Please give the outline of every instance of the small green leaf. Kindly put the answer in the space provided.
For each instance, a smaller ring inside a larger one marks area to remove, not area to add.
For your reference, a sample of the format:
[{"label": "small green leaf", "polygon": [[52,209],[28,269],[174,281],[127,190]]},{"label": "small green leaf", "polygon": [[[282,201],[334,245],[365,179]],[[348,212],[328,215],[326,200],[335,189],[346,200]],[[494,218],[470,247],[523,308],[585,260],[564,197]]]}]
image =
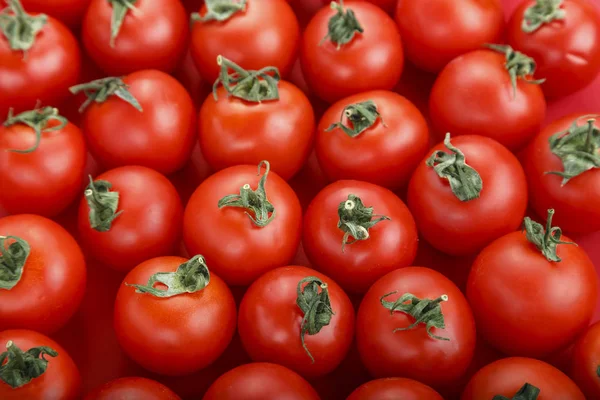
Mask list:
[{"label": "small green leaf", "polygon": [[44,357],[48,355],[55,358],[58,354],[54,349],[45,346],[35,347],[24,352],[11,341],[6,344],[6,351],[0,354],[0,380],[10,386],[14,389],[22,387],[46,372],[49,361]]},{"label": "small green leaf", "polygon": [[563,0],[536,0],[535,4],[528,7],[525,11],[521,25],[521,29],[526,33],[533,33],[545,24],[558,20],[563,20],[566,16],[565,10],[561,8],[562,6]]},{"label": "small green leaf", "polygon": [[345,249],[345,246],[361,240],[367,240],[370,236],[369,229],[383,221],[390,220],[389,216],[375,215],[373,207],[365,207],[361,199],[357,196],[353,194],[349,194],[347,200],[341,202],[338,207],[338,213],[339,219],[337,227],[344,232],[342,243],[342,253]]},{"label": "small green leaf", "polygon": [[119,201],[119,192],[111,191],[112,185],[110,182],[102,180],[93,181],[92,177],[89,176],[90,183],[85,190],[84,195],[89,208],[89,218],[90,226],[97,231],[102,232],[110,231],[113,221],[124,211],[118,211]]},{"label": "small green leaf", "polygon": [[31,251],[30,245],[25,240],[15,236],[0,236],[0,289],[10,290],[18,284],[22,276],[24,268]]},{"label": "small green leaf", "polygon": [[339,2],[333,1],[330,7],[338,12],[328,20],[328,34],[321,40],[321,44],[328,40],[335,44],[338,50],[344,45],[352,41],[356,34],[365,32],[363,28],[357,19],[353,10],[351,9],[344,10],[343,0],[339,0]]},{"label": "small green leaf", "polygon": [[561,258],[557,254],[557,247],[559,244],[576,245],[576,243],[561,241],[562,231],[559,227],[552,227],[552,219],[555,212],[553,209],[549,209],[547,219],[546,229],[540,224],[532,220],[528,217],[524,217],[524,228],[528,241],[534,244],[538,248],[548,261],[560,262]]},{"label": "small green leaf", "polygon": [[[371,100],[370,100],[349,105],[344,108],[339,122],[333,124],[326,129],[326,133],[336,128],[340,128],[347,135],[352,138],[356,137],[376,123],[377,119],[381,120],[383,126],[387,127],[381,116],[375,103]],[[344,126],[344,118],[345,116],[350,124],[350,126]]]},{"label": "small green leaf", "polygon": [[105,102],[110,96],[114,95],[128,103],[140,112],[144,112],[138,100],[128,91],[129,87],[121,78],[115,77],[108,77],[73,86],[69,89],[72,94],[76,94],[83,91],[87,98],[86,100],[79,109],[80,113],[84,111],[92,102],[101,103]]},{"label": "small green leaf", "polygon": [[0,29],[7,40],[10,48],[17,51],[23,51],[24,55],[34,44],[37,36],[42,30],[46,24],[48,17],[44,14],[39,14],[35,16],[30,15],[25,12],[19,0],[7,0],[8,7],[0,12]]},{"label": "small green leaf", "polygon": [[306,277],[299,281],[297,287],[297,304],[304,314],[301,326],[301,334],[300,336],[302,345],[307,354],[311,359],[314,364],[314,358],[308,349],[305,343],[305,334],[311,335],[315,335],[319,333],[323,327],[327,326],[331,321],[332,316],[335,315],[332,308],[327,285],[318,278],[314,277]]}]

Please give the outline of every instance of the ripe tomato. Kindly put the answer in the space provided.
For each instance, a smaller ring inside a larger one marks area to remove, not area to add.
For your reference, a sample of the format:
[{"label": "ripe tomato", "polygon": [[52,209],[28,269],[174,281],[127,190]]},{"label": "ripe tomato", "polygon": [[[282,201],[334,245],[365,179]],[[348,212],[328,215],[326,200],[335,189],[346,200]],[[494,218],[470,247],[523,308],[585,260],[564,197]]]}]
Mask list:
[{"label": "ripe tomato", "polygon": [[59,20],[71,28],[76,28],[80,26],[84,15],[91,0],[21,0],[23,7],[30,12],[41,13],[47,14]]},{"label": "ripe tomato", "polygon": [[122,271],[128,271],[143,261],[153,257],[170,254],[174,252],[180,239],[183,210],[179,196],[176,190],[167,178],[148,168],[137,166],[127,166],[108,171],[98,176],[87,188],[79,207],[78,228],[81,244],[89,254],[109,267]]},{"label": "ripe tomato", "polygon": [[[8,349],[0,354],[0,372],[0,398],[4,400],[45,399],[76,400],[80,398],[81,380],[77,367],[67,352],[57,343],[43,334],[28,330],[6,330],[0,332],[0,343]],[[14,358],[18,353],[22,358],[22,365]]]},{"label": "ripe tomato", "polygon": [[3,26],[18,23],[21,27],[8,36],[4,30],[0,30],[0,121],[3,121],[9,109],[13,107],[15,114],[34,108],[39,103],[46,105],[59,106],[69,95],[68,89],[77,82],[81,67],[81,56],[76,39],[62,23],[52,17],[47,17],[42,14],[30,15],[23,10],[18,0],[11,0],[9,7],[3,10]]},{"label": "ripe tomato", "polygon": [[[600,160],[600,118],[578,114],[571,114],[555,121],[542,130],[540,134],[532,141],[525,154],[523,164],[528,180],[531,205],[538,215],[543,215],[550,206],[556,210],[555,222],[568,232],[579,232],[588,233],[600,230],[600,209],[596,206],[600,200],[600,193],[596,188],[600,187],[600,169],[596,168]],[[589,158],[581,157],[589,153]],[[572,158],[575,153],[580,155]]]},{"label": "ripe tomato", "polygon": [[283,265],[288,265],[295,255],[300,241],[302,217],[299,200],[287,183],[276,174],[269,171],[269,165],[267,161],[265,171],[261,172],[263,163],[259,164],[258,176],[256,167],[247,165],[231,167],[216,173],[204,181],[192,195],[185,210],[183,233],[185,244],[189,254],[201,254],[205,256],[209,267],[230,285],[248,285],[267,271]]},{"label": "ripe tomato", "polygon": [[429,157],[418,166],[410,182],[408,193],[408,205],[416,221],[420,232],[426,240],[436,248],[448,254],[458,256],[476,253],[492,241],[519,228],[524,217],[527,205],[527,184],[525,175],[517,158],[504,147],[494,140],[480,136],[461,136],[451,139],[449,134],[444,142],[434,147]]},{"label": "ripe tomato", "polygon": [[549,210],[546,228],[526,217],[524,222],[525,232],[514,232],[497,239],[482,251],[473,264],[467,285],[466,292],[477,322],[478,331],[493,346],[508,355],[541,358],[561,349],[573,341],[588,325],[595,309],[597,294],[597,279],[594,265],[583,250],[570,242],[567,237],[561,237],[560,227],[552,227],[553,210]]},{"label": "ripe tomato", "polygon": [[[290,368],[303,376],[312,378],[325,375],[336,369],[343,360],[351,345],[354,334],[354,311],[350,299],[336,283],[321,273],[306,267],[293,266],[278,268],[268,272],[255,281],[246,292],[240,306],[238,323],[240,336],[246,350],[253,360],[271,362]],[[265,314],[271,317],[264,318]]]},{"label": "ripe tomato", "polygon": [[393,270],[410,265],[416,256],[418,237],[415,223],[407,207],[398,197],[385,188],[369,183],[357,181],[338,181],[331,184],[321,191],[310,204],[304,218],[303,241],[304,251],[315,268],[338,282],[345,290],[355,293],[363,293],[380,277]]},{"label": "ripe tomato", "polygon": [[[164,0],[121,0],[117,1],[91,0],[82,24],[82,42],[91,58],[106,74],[115,76],[128,74],[145,69],[157,69],[168,73],[173,71],[185,54],[189,24],[185,10],[180,1]],[[149,90],[152,95],[157,93]]]},{"label": "ripe tomato", "polygon": [[150,379],[138,377],[124,377],[109,382],[96,389],[85,397],[85,400],[115,400],[119,399],[128,400],[142,399],[147,400],[180,400],[180,397],[167,387],[160,383]]},{"label": "ripe tomato", "polygon": [[[513,151],[523,148],[538,131],[545,116],[546,104],[541,88],[529,80],[534,71],[534,63],[524,55],[511,52],[508,48],[507,55],[491,50],[477,50],[458,57],[448,64],[439,75],[432,89],[429,105],[431,119],[436,133],[441,136],[449,132],[454,136],[463,135],[478,135],[493,138]],[[511,83],[511,73],[515,76],[514,87]],[[512,66],[507,68],[506,63],[510,57]]]},{"label": "ripe tomato", "polygon": [[84,257],[77,243],[70,234],[53,221],[37,215],[22,214],[0,218],[0,305],[0,330],[15,328],[31,329],[45,333],[52,333],[60,328],[71,318],[78,308],[84,295],[86,280],[86,267]]},{"label": "ripe tomato", "polygon": [[337,102],[328,109],[318,125],[315,148],[319,163],[330,180],[355,179],[373,183],[395,190],[406,186],[412,173],[429,148],[429,135],[427,123],[417,108],[405,98],[395,93],[386,91],[370,91],[345,98]]},{"label": "ripe tomato", "polygon": [[541,87],[547,97],[555,98],[565,96],[579,90],[591,83],[600,71],[600,12],[594,2],[586,0],[565,0],[543,1],[525,0],[514,12],[508,24],[507,33],[509,44],[517,50],[525,53],[534,58],[538,66],[537,74],[547,79]]},{"label": "ripe tomato", "polygon": [[598,322],[588,328],[582,336],[576,341],[573,351],[572,362],[570,376],[589,399],[598,398],[600,395],[600,377],[598,373],[600,365],[600,322]]},{"label": "ripe tomato", "polygon": [[[543,400],[567,399],[572,400],[584,400],[585,398],[575,383],[559,370],[544,362],[528,358],[512,357],[496,361],[484,367],[473,376],[462,395],[461,400],[472,400],[491,399],[501,395],[500,399],[518,399],[516,398]],[[527,392],[523,392],[525,384],[528,384]],[[540,390],[535,396],[536,388]],[[522,397],[516,397],[520,392]]]},{"label": "ripe tomato", "polygon": [[[91,82],[71,88],[75,92],[89,90],[88,101],[81,106],[84,111],[81,127],[86,136],[90,151],[97,161],[107,169],[128,165],[139,165],[152,168],[164,174],[169,174],[181,168],[189,158],[194,144],[195,134],[195,112],[192,99],[183,86],[172,77],[158,70],[146,70],[135,72],[123,78],[108,78]],[[108,90],[108,98],[104,90]]]},{"label": "ripe tomato", "polygon": [[415,380],[403,378],[385,378],[371,381],[360,386],[346,400],[391,400],[395,399],[410,400],[443,400],[442,396],[433,389]]},{"label": "ripe tomato", "polygon": [[400,29],[407,58],[420,68],[432,72],[439,72],[451,61],[458,56],[480,48],[486,43],[495,43],[501,40],[504,28],[504,18],[501,0],[489,0],[485,1],[475,0],[426,0],[424,1],[399,1],[396,10],[396,21]]},{"label": "ripe tomato", "polygon": [[132,270],[125,278],[118,291],[115,303],[114,325],[118,340],[127,354],[146,369],[164,375],[185,375],[201,369],[211,364],[225,351],[235,333],[236,317],[236,308],[234,299],[228,287],[217,275],[209,272],[202,256],[196,256],[189,260],[179,257],[170,256],[153,258],[142,263]]},{"label": "ripe tomato", "polygon": [[217,79],[220,69],[215,61],[220,54],[249,70],[258,70],[266,66],[272,66],[278,68],[283,77],[287,77],[291,70],[295,61],[299,38],[299,26],[293,11],[285,0],[226,0],[220,8],[218,2],[210,2],[202,7],[199,14],[192,14],[191,53],[203,79],[212,83]]},{"label": "ripe tomato", "polygon": [[0,129],[0,205],[12,214],[25,213],[33,213],[50,217],[58,214],[74,201],[80,192],[86,160],[86,151],[85,142],[81,132],[77,127],[58,114],[58,110],[51,107],[44,107],[43,109],[31,110],[15,116],[11,116]]},{"label": "ripe tomato", "polygon": [[280,365],[267,363],[251,363],[235,368],[218,378],[204,395],[203,400],[319,400],[319,396],[309,383],[296,373]]},{"label": "ripe tomato", "polygon": [[300,61],[305,78],[311,91],[324,100],[330,103],[354,94],[377,89],[391,90],[398,82],[403,68],[404,58],[401,39],[394,21],[384,11],[370,3],[355,1],[344,1],[343,5],[338,2],[332,2],[332,7],[320,9],[312,19],[304,32],[300,52]]},{"label": "ripe tomato", "polygon": [[428,268],[410,267],[396,270],[386,275],[373,284],[362,300],[357,316],[357,345],[363,362],[373,377],[388,377],[401,376],[419,381],[435,388],[449,386],[463,375],[473,358],[476,338],[474,321],[469,305],[460,290],[449,280],[439,273]]}]

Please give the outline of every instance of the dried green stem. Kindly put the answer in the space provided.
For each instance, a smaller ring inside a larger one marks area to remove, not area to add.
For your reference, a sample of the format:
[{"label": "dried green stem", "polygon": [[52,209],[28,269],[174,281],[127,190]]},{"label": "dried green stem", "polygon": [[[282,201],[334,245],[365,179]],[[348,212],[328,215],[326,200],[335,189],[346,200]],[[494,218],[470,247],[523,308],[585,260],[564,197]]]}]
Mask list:
[{"label": "dried green stem", "polygon": [[76,94],[83,91],[87,98],[86,100],[79,109],[80,113],[84,111],[92,102],[103,103],[112,95],[116,96],[131,105],[140,112],[144,112],[138,100],[129,92],[129,86],[123,82],[122,78],[114,77],[108,77],[96,80],[90,82],[73,86],[69,89],[71,93]]},{"label": "dried green stem", "polygon": [[342,243],[342,252],[345,252],[345,246],[363,240],[367,240],[370,236],[369,229],[380,222],[391,219],[387,216],[374,214],[374,207],[366,207],[358,196],[349,193],[347,200],[341,202],[338,207],[338,213],[339,219],[338,224],[338,228],[344,232]]},{"label": "dried green stem", "polygon": [[257,71],[244,69],[232,61],[225,58],[220,55],[217,58],[217,63],[221,68],[219,76],[213,86],[213,97],[218,101],[217,89],[221,84],[229,95],[250,102],[255,102],[259,103],[263,101],[278,100],[279,98],[278,84],[280,80],[280,75],[279,70],[275,67],[266,67]]},{"label": "dried green stem", "polygon": [[308,349],[305,343],[305,334],[311,335],[315,335],[319,333],[323,327],[329,325],[331,319],[334,314],[332,308],[327,285],[318,278],[312,276],[304,278],[298,282],[297,289],[297,304],[304,314],[301,326],[301,332],[300,336],[302,345],[307,354],[311,359],[314,364],[314,358]]},{"label": "dried green stem", "polygon": [[31,251],[31,249],[27,241],[17,236],[0,236],[0,289],[9,290],[16,286],[22,276],[25,265]]},{"label": "dried green stem", "polygon": [[566,16],[566,12],[561,7],[564,0],[536,0],[536,3],[525,10],[521,25],[521,29],[526,33],[533,33],[545,24],[558,20],[563,20]]},{"label": "dried green stem", "polygon": [[204,23],[214,21],[222,22],[226,21],[236,14],[242,12],[246,12],[247,0],[205,0],[206,12],[203,16],[198,13],[192,13],[191,18],[192,22],[199,22]]},{"label": "dried green stem", "polygon": [[[387,127],[375,103],[371,100],[366,101],[353,104],[344,107],[339,122],[333,124],[326,129],[326,133],[336,128],[340,128],[347,135],[352,138],[356,137],[366,130],[372,127],[376,123],[377,119],[380,119],[383,126]],[[348,126],[344,125],[344,117],[346,118],[349,124]]]},{"label": "dried green stem", "polygon": [[106,0],[112,5],[111,27],[110,46],[114,47],[117,36],[118,36],[125,18],[128,12],[137,12],[137,9],[135,8],[135,4],[138,0]]},{"label": "dried green stem", "polygon": [[46,372],[49,361],[44,357],[48,355],[55,358],[58,354],[54,349],[45,346],[35,347],[24,352],[11,341],[6,344],[6,351],[0,354],[0,380],[14,389],[20,388]]},{"label": "dried green stem", "polygon": [[0,12],[0,29],[8,42],[10,49],[17,51],[23,51],[25,57],[27,52],[35,44],[35,40],[37,36],[42,30],[46,24],[48,17],[44,14],[40,14],[33,16],[25,12],[19,0],[6,0],[8,6]]},{"label": "dried green stem", "polygon": [[516,98],[517,84],[517,79],[521,79],[530,84],[540,85],[546,80],[542,79],[534,80],[529,78],[535,74],[536,64],[533,58],[529,57],[522,53],[514,50],[511,46],[507,45],[488,44],[487,47],[500,53],[505,54],[506,61],[504,66],[509,74],[513,90],[513,98]]},{"label": "dried green stem", "polygon": [[328,20],[328,34],[321,40],[320,45],[326,41],[329,40],[335,45],[337,50],[338,50],[344,45],[352,41],[356,34],[357,33],[362,33],[365,31],[357,19],[353,9],[348,9],[344,10],[343,0],[339,0],[339,2],[333,1],[330,4],[332,9],[336,10],[338,12]]},{"label": "dried green stem", "polygon": [[[15,116],[13,114],[13,110],[10,109],[7,119],[4,123],[4,126],[9,127],[16,124],[23,124],[30,127],[34,131],[36,138],[34,145],[31,148],[23,150],[15,149],[10,149],[11,152],[26,154],[35,151],[39,146],[41,141],[42,133],[47,133],[63,129],[67,125],[68,120],[59,114],[58,109],[49,106],[41,108],[23,112]],[[48,127],[49,122],[53,120],[60,122],[56,126]]]},{"label": "dried green stem", "polygon": [[102,180],[93,181],[92,177],[89,175],[89,183],[84,192],[85,199],[88,205],[89,211],[88,217],[91,228],[100,232],[105,232],[110,230],[113,222],[123,211],[118,211],[119,201],[119,192],[111,191],[112,185],[110,182]]},{"label": "dried green stem", "polygon": [[537,400],[540,393],[540,389],[526,382],[516,393],[511,399],[507,397],[502,395],[498,395],[494,396],[492,400],[532,400]]},{"label": "dried green stem", "polygon": [[576,245],[576,243],[572,242],[561,241],[562,231],[559,227],[552,227],[552,219],[555,212],[553,209],[549,209],[546,224],[546,229],[540,224],[532,220],[528,217],[524,217],[523,229],[525,230],[528,241],[534,244],[538,248],[548,261],[560,262],[561,258],[557,254],[557,247],[559,244]]}]

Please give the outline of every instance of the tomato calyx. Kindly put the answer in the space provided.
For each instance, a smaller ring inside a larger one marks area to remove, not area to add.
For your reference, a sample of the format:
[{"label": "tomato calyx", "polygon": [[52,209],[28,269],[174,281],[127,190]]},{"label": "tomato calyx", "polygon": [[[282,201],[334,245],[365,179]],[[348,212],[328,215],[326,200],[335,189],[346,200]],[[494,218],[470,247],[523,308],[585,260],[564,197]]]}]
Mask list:
[{"label": "tomato calyx", "polygon": [[8,5],[4,10],[0,11],[0,29],[6,38],[11,49],[17,51],[23,51],[25,57],[27,52],[34,45],[36,37],[44,27],[47,22],[48,17],[44,14],[39,14],[34,16],[26,13],[23,8],[19,0],[7,0]]},{"label": "tomato calyx", "polygon": [[453,193],[460,201],[465,202],[479,198],[482,190],[483,184],[480,174],[472,167],[466,163],[465,156],[463,152],[452,144],[450,140],[450,133],[447,133],[444,140],[444,144],[451,153],[440,151],[434,151],[430,157],[426,160],[426,165],[433,168],[435,172],[440,178],[448,180],[451,189]]},{"label": "tomato calyx", "polygon": [[555,212],[553,209],[549,209],[546,224],[546,229],[540,224],[532,220],[528,217],[525,217],[523,225],[528,241],[534,244],[542,253],[548,261],[560,262],[561,258],[557,254],[557,246],[560,244],[573,245],[577,246],[577,243],[571,242],[561,241],[562,231],[559,227],[552,227],[552,219]]},{"label": "tomato calyx", "polygon": [[506,396],[500,395],[495,395],[492,400],[537,400],[540,393],[540,389],[526,382],[516,393],[511,399],[507,398]]},{"label": "tomato calyx", "polygon": [[349,9],[344,10],[343,0],[338,1],[340,2],[332,1],[330,4],[331,8],[338,12],[328,20],[328,34],[321,40],[320,45],[329,39],[332,43],[336,45],[336,50],[338,50],[344,45],[352,41],[357,32],[359,33],[363,33],[364,29],[359,23],[353,10]]},{"label": "tomato calyx", "polygon": [[530,77],[534,75],[537,65],[534,59],[520,52],[514,50],[511,46],[507,45],[488,44],[486,46],[492,50],[505,54],[506,61],[505,63],[505,67],[510,77],[513,90],[513,98],[516,98],[517,84],[517,79],[520,78],[530,84],[540,85],[545,82],[545,79],[530,79]]},{"label": "tomato calyx", "polygon": [[110,46],[114,48],[116,39],[119,33],[122,26],[124,20],[126,16],[129,11],[136,12],[137,10],[134,5],[138,0],[106,0],[111,4],[112,8],[111,29]]},{"label": "tomato calyx", "polygon": [[72,94],[76,94],[83,91],[87,98],[86,100],[79,109],[80,114],[93,102],[100,103],[105,102],[110,96],[114,95],[133,106],[133,107],[140,112],[144,112],[138,101],[128,90],[129,86],[120,78],[116,77],[108,77],[73,86],[69,89]]},{"label": "tomato calyx", "polygon": [[[27,241],[15,236],[0,236],[0,289],[10,290],[19,282],[22,276],[24,267],[31,250]],[[11,243],[6,243],[9,241],[14,241]]]},{"label": "tomato calyx", "polygon": [[398,311],[409,315],[415,319],[413,323],[407,327],[394,329],[393,333],[400,331],[412,330],[421,324],[425,324],[428,336],[433,339],[440,340],[449,341],[449,338],[434,335],[431,331],[432,328],[445,329],[445,322],[440,303],[448,300],[448,296],[444,294],[435,299],[420,299],[410,293],[406,293],[393,302],[386,301],[385,298],[398,292],[395,291],[384,295],[379,299],[383,307],[389,310],[391,315]]},{"label": "tomato calyx", "polygon": [[280,80],[280,74],[278,68],[270,66],[257,70],[246,70],[241,67],[232,61],[220,55],[217,58],[217,63],[221,68],[219,76],[213,86],[213,97],[218,101],[217,89],[220,83],[230,96],[250,102],[259,102],[279,99],[278,84]]},{"label": "tomato calyx", "polygon": [[566,12],[561,7],[564,0],[536,0],[536,3],[525,10],[521,25],[521,29],[526,33],[533,33],[543,25],[556,20],[563,20],[566,16]]},{"label": "tomato calyx", "polygon": [[[4,123],[4,127],[8,127],[20,123],[30,127],[35,132],[36,138],[34,145],[31,148],[23,150],[15,149],[11,149],[8,151],[24,154],[33,152],[39,147],[41,140],[42,133],[45,133],[59,130],[65,127],[69,120],[59,114],[58,109],[48,106],[42,108],[23,112],[15,116],[13,114],[13,110],[10,109],[7,119]],[[51,120],[59,121],[59,124],[52,127],[46,127]]]},{"label": "tomato calyx", "polygon": [[[159,272],[150,276],[146,285],[132,284],[125,283],[126,286],[134,287],[137,293],[143,294],[146,293],[156,297],[165,298],[171,297],[187,293],[194,293],[204,289],[210,282],[210,273],[203,255],[196,255],[186,262],[178,266],[176,272]],[[167,286],[166,290],[160,289],[153,287],[158,283]]]},{"label": "tomato calyx", "polygon": [[338,213],[339,219],[338,224],[338,228],[344,232],[342,243],[342,253],[345,249],[345,246],[361,240],[367,240],[370,236],[369,229],[380,222],[392,219],[386,216],[374,214],[374,207],[366,207],[358,196],[349,193],[347,200],[341,202],[338,207]]},{"label": "tomato calyx", "polygon": [[301,332],[300,336],[302,345],[305,351],[314,364],[315,360],[305,343],[305,334],[312,335],[318,334],[323,327],[329,325],[332,317],[335,313],[333,312],[328,291],[328,285],[317,278],[312,276],[304,278],[298,282],[297,289],[297,298],[296,302],[298,306],[302,311],[304,315],[301,325]]},{"label": "tomato calyx", "polygon": [[49,361],[44,357],[48,355],[55,358],[59,354],[53,349],[46,346],[34,347],[24,352],[11,341],[6,344],[6,351],[0,354],[0,380],[12,387],[14,389],[19,388],[27,384],[33,379],[38,377],[45,373]]},{"label": "tomato calyx", "polygon": [[[366,130],[372,127],[376,123],[377,119],[380,119],[383,126],[387,127],[381,115],[378,110],[377,106],[371,99],[366,101],[348,105],[343,109],[340,121],[329,126],[325,131],[330,132],[336,128],[340,128],[347,135],[352,138],[356,137]],[[344,116],[349,123],[349,126],[344,125]]]},{"label": "tomato calyx", "polygon": [[205,0],[205,3],[207,11],[203,16],[198,13],[192,13],[191,18],[192,22],[198,22],[205,23],[211,21],[216,21],[223,22],[227,20],[237,13],[240,12],[245,12],[247,4],[247,0]]},{"label": "tomato calyx", "polygon": [[268,225],[275,217],[276,210],[272,204],[268,201],[265,187],[267,178],[270,171],[270,162],[263,160],[258,164],[258,176],[260,176],[263,163],[265,166],[265,172],[259,181],[258,186],[256,190],[252,190],[249,184],[243,185],[240,189],[240,195],[236,194],[228,195],[219,200],[218,205],[219,209],[226,207],[236,207],[245,209],[248,216],[253,223],[258,227],[262,228]]},{"label": "tomato calyx", "polygon": [[105,232],[110,230],[113,222],[123,211],[117,211],[119,203],[119,192],[109,190],[113,187],[110,182],[102,180],[93,181],[92,177],[88,176],[90,181],[84,192],[84,196],[88,205],[89,211],[88,217],[91,228],[100,232]]}]

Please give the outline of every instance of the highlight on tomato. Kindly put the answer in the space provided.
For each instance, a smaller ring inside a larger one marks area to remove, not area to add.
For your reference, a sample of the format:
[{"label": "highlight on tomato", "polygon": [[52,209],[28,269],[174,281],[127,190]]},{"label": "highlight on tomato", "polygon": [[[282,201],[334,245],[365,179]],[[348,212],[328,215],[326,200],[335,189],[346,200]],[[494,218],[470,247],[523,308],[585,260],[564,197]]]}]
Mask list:
[{"label": "highlight on tomato", "polygon": [[87,394],[84,400],[104,400],[127,399],[136,400],[134,399],[155,400],[182,400],[179,396],[167,387],[159,382],[150,379],[139,377],[125,377],[112,380],[104,384]]},{"label": "highlight on tomato", "polygon": [[569,375],[578,386],[584,393],[588,399],[597,398],[600,394],[600,322],[596,322],[587,329],[576,341],[573,349],[572,358]]},{"label": "highlight on tomato", "polygon": [[383,400],[388,399],[417,400],[443,400],[443,397],[433,389],[426,385],[414,380],[405,378],[383,378],[370,381],[358,387],[346,400],[374,400],[379,399]]}]

